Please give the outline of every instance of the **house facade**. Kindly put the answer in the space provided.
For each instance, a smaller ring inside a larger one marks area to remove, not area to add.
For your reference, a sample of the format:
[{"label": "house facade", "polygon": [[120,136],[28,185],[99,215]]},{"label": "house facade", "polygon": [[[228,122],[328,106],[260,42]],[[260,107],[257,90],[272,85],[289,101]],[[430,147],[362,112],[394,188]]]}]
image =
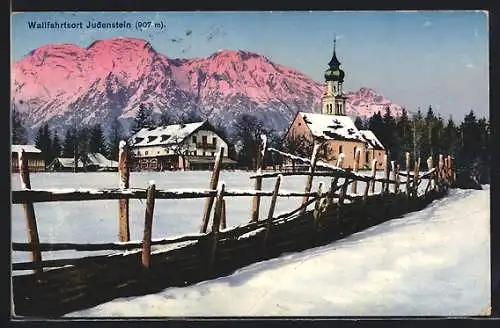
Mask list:
[{"label": "house facade", "polygon": [[40,172],[45,171],[45,161],[41,150],[37,148],[33,145],[11,145],[11,172],[19,172],[19,160],[18,155],[23,149],[27,155],[28,161],[28,168],[30,172]]},{"label": "house facade", "polygon": [[209,170],[213,168],[217,152],[223,146],[222,163],[225,168],[235,168],[236,162],[228,157],[228,142],[221,137],[207,121],[184,124],[176,124],[152,128],[143,128],[135,134],[129,139],[129,143],[132,153],[132,169],[136,171],[195,170]]},{"label": "house facade", "polygon": [[369,130],[360,130],[356,127],[352,118],[346,115],[346,97],[342,90],[345,74],[340,67],[340,63],[336,56],[335,44],[334,42],[333,56],[328,64],[329,68],[325,71],[325,90],[322,98],[321,113],[315,113],[297,112],[285,136],[289,144],[303,145],[317,143],[323,144],[319,154],[319,160],[335,165],[340,153],[344,154],[343,167],[353,169],[355,161],[355,154],[359,148],[360,154],[359,169],[370,169],[373,158],[377,159],[377,169],[384,169],[384,161],[385,149],[373,132]]}]

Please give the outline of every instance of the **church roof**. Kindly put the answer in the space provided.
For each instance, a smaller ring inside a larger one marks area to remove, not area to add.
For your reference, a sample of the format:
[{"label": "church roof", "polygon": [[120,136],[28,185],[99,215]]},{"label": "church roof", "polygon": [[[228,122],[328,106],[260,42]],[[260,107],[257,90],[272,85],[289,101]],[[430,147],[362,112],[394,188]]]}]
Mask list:
[{"label": "church roof", "polygon": [[368,148],[373,149],[384,150],[385,148],[376,136],[371,130],[360,130],[360,132],[362,135],[366,140],[369,146]]},{"label": "church roof", "polygon": [[356,127],[353,121],[349,116],[341,115],[333,115],[301,112],[300,112],[299,113],[306,123],[313,135],[313,136],[330,140],[351,140],[366,143],[367,141]]},{"label": "church roof", "polygon": [[341,64],[339,60],[337,59],[335,50],[334,49],[333,55],[329,63],[328,64],[331,68],[335,67],[339,67]]}]

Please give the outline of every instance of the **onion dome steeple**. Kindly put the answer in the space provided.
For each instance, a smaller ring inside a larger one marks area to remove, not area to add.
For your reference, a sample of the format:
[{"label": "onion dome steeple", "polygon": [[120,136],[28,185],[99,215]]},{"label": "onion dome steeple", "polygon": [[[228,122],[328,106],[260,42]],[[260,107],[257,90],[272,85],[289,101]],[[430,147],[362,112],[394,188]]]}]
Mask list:
[{"label": "onion dome steeple", "polygon": [[336,55],[336,39],[334,39],[333,54],[332,58],[328,64],[329,68],[326,70],[325,75],[325,80],[328,81],[336,81],[343,82],[345,75],[344,71],[338,67],[341,65],[341,64]]}]

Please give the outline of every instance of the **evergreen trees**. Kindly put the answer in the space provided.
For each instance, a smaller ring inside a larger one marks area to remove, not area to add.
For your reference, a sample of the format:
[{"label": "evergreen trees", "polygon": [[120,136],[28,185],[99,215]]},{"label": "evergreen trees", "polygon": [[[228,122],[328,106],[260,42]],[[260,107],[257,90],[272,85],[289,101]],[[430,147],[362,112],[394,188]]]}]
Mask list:
[{"label": "evergreen trees", "polygon": [[24,119],[22,114],[18,111],[17,110],[15,106],[13,104],[12,110],[12,114],[11,118],[12,122],[12,144],[27,144],[28,142],[28,136],[27,131],[24,125]]},{"label": "evergreen trees", "polygon": [[139,109],[137,113],[131,126],[131,134],[134,134],[143,128],[152,128],[156,126],[156,125],[153,118],[153,111],[151,107],[144,104],[140,104]]},{"label": "evergreen trees", "polygon": [[37,134],[35,138],[35,146],[42,151],[42,155],[46,163],[48,163],[52,160],[51,155],[52,157],[52,144],[51,135],[48,124],[46,122],[44,125],[39,128]]},{"label": "evergreen trees", "polygon": [[489,123],[485,118],[477,119],[472,109],[465,117],[463,121],[457,126],[451,117],[445,122],[440,115],[435,113],[430,105],[425,116],[419,110],[410,118],[405,108],[399,117],[393,117],[387,108],[383,117],[379,111],[369,118],[367,128],[373,131],[385,147],[391,159],[403,164],[406,152],[410,152],[412,158],[421,157],[421,169],[426,169],[426,159],[431,155],[436,162],[439,154],[455,156],[455,163],[460,166],[465,166],[477,163],[488,166],[490,162],[489,143]]},{"label": "evergreen trees", "polygon": [[121,123],[119,122],[118,118],[116,118],[112,121],[110,131],[108,135],[108,143],[109,155],[110,159],[117,160],[118,160],[119,150],[119,141],[125,138],[125,134],[122,127]]}]

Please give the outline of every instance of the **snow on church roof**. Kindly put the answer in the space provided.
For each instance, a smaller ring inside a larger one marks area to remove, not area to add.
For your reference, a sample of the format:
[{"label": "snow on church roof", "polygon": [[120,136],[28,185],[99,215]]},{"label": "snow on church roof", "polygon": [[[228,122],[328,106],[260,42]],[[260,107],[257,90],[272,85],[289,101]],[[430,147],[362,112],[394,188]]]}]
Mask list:
[{"label": "snow on church roof", "polygon": [[342,115],[333,115],[299,112],[314,136],[327,139],[348,140],[352,140],[362,142],[366,142],[364,137],[356,127],[353,121],[350,117]]},{"label": "snow on church roof", "polygon": [[378,149],[385,149],[385,148],[376,136],[371,130],[360,130],[360,132],[362,135],[366,140],[368,142],[369,148]]},{"label": "snow on church roof", "polygon": [[205,122],[195,122],[197,123],[179,124],[170,125],[154,128],[152,129],[148,128],[144,128],[140,130],[135,134],[131,138],[131,142],[133,146],[145,146],[162,145],[175,144],[180,142],[201,127]]}]

